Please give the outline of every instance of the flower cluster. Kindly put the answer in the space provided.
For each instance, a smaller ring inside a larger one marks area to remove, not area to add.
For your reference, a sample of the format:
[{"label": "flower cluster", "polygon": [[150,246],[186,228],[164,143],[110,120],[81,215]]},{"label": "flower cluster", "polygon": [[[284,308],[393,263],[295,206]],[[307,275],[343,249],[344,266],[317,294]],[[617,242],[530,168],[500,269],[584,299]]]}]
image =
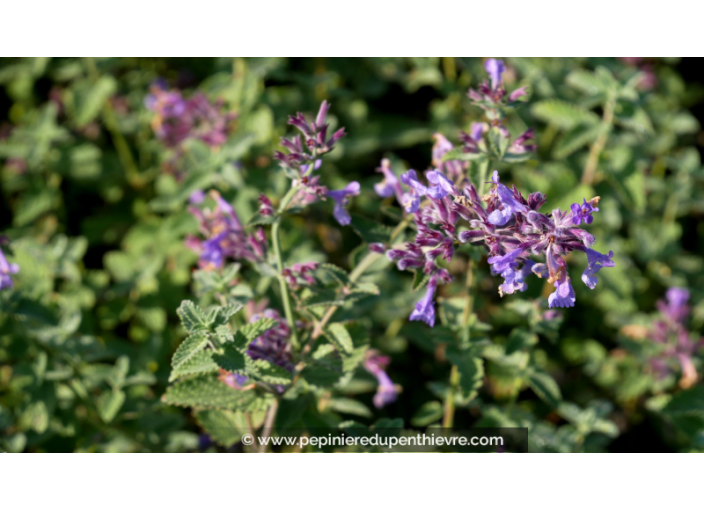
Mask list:
[{"label": "flower cluster", "polygon": [[673,366],[679,364],[682,372],[682,376],[679,383],[682,388],[689,388],[697,381],[698,375],[693,360],[693,356],[698,349],[704,347],[704,336],[694,341],[684,325],[690,310],[687,304],[690,296],[688,290],[681,288],[670,288],[666,294],[666,301],[658,301],[657,306],[662,315],[662,319],[654,322],[649,336],[661,349],[659,356],[650,360],[650,364],[659,376],[663,378],[671,372]]},{"label": "flower cluster", "polygon": [[510,104],[514,103],[527,94],[526,87],[519,88],[508,94],[503,83],[503,75],[506,71],[506,67],[503,61],[491,58],[485,62],[485,69],[489,76],[490,82],[485,81],[480,84],[477,90],[469,88],[468,97],[481,107],[486,110],[492,109],[493,106],[506,103]]},{"label": "flower cluster", "polygon": [[336,220],[342,225],[348,225],[352,219],[346,209],[350,197],[358,195],[360,191],[360,184],[355,181],[351,182],[341,190],[330,190],[320,183],[320,177],[311,174],[322,166],[322,160],[318,157],[329,152],[333,149],[337,141],[346,135],[344,126],[328,137],[329,124],[325,123],[330,105],[324,100],[315,119],[310,123],[301,112],[289,117],[288,123],[296,127],[302,134],[289,138],[281,137],[281,145],[288,150],[288,155],[279,151],[275,151],[274,156],[292,180],[292,185],[297,191],[292,201],[294,205],[304,206],[325,198],[331,198],[335,203],[333,214]]},{"label": "flower cluster", "polygon": [[[374,187],[381,197],[395,197],[408,214],[412,214],[417,232],[413,241],[407,242],[403,248],[391,248],[386,255],[401,270],[423,271],[427,277],[426,295],[416,305],[409,319],[423,321],[432,327],[435,323],[434,297],[438,284],[452,281],[450,273],[439,265],[440,260],[448,262],[453,258],[456,243],[481,243],[487,247],[492,273],[501,275],[505,281],[499,286],[500,296],[527,290],[526,278],[531,274],[547,279],[556,289],[548,298],[549,308],[573,307],[576,300],[564,256],[576,250],[587,254],[588,265],[582,275],[583,283],[592,290],[598,282],[597,273],[604,267],[614,267],[613,252],[605,255],[590,248],[596,240],[591,234],[577,227],[582,223],[591,224],[593,213],[598,211],[599,196],[573,205],[569,211],[555,210],[547,215],[538,211],[546,200],[541,192],[531,193],[526,199],[514,186],[510,189],[499,181],[498,171],[493,172],[490,192],[481,197],[474,183],[469,182],[466,176],[466,165],[459,161],[442,162],[443,156],[453,149],[452,145],[443,135],[437,135],[432,157],[434,168],[425,173],[425,184],[413,169],[396,178],[387,159],[378,170],[385,178]],[[502,61],[491,59],[485,63],[491,81],[480,84],[479,91],[470,90],[469,96],[481,106],[492,120],[493,128],[483,123],[473,123],[470,134],[462,133],[465,152],[488,152],[485,136],[489,129],[498,130],[499,135],[508,138],[508,133],[501,125],[502,117],[493,110],[503,105],[506,94],[502,79],[505,67]],[[508,145],[507,151],[516,154],[535,150],[535,145],[525,145],[534,131],[529,130]],[[508,96],[509,104],[525,94],[525,89],[519,89]],[[468,223],[470,229],[458,231],[462,220]],[[545,262],[535,262],[530,256],[545,256]]]},{"label": "flower cluster", "polygon": [[373,402],[376,408],[381,408],[388,404],[395,402],[397,398],[397,392],[393,383],[385,371],[386,366],[389,364],[389,358],[380,354],[374,350],[367,351],[363,365],[366,370],[377,378],[378,384],[376,393],[373,398]]},{"label": "flower cluster", "polygon": [[202,191],[194,192],[190,199],[192,205],[188,208],[198,221],[200,231],[206,239],[202,240],[192,235],[187,236],[185,244],[199,254],[199,266],[203,269],[209,270],[222,268],[226,258],[237,260],[248,260],[252,262],[258,262],[266,259],[267,243],[264,230],[260,227],[251,234],[246,233],[232,206],[221,197],[218,192],[213,190],[209,194],[216,204],[214,209],[194,207],[205,200],[205,195]]},{"label": "flower cluster", "polygon": [[166,146],[174,148],[178,147],[188,138],[197,138],[212,147],[218,147],[224,144],[227,138],[228,126],[231,120],[235,118],[235,113],[221,113],[222,102],[217,102],[213,105],[202,93],[198,93],[186,100],[179,91],[169,90],[163,82],[159,81],[152,85],[150,94],[145,99],[145,106],[156,114],[152,119],[152,127],[157,136]]},{"label": "flower cluster", "polygon": [[[9,288],[13,286],[13,281],[10,275],[15,274],[19,272],[19,267],[17,264],[8,262],[1,248],[0,249],[0,291],[4,288]],[[5,241],[2,238],[0,241]]]},{"label": "flower cluster", "polygon": [[519,99],[527,94],[526,87],[517,89],[507,96],[502,76],[506,69],[502,60],[488,59],[485,64],[485,68],[490,77],[490,83],[484,82],[478,87],[479,91],[470,88],[468,95],[475,105],[483,109],[491,122],[491,126],[483,122],[473,122],[470,127],[470,133],[460,132],[460,139],[463,143],[463,152],[476,154],[481,153],[489,155],[490,151],[485,135],[494,127],[499,139],[498,145],[506,145],[505,154],[516,156],[536,151],[536,144],[527,143],[534,137],[534,128],[529,129],[512,141],[509,131],[502,124],[504,116],[504,108],[508,106],[514,106]]},{"label": "flower cluster", "polygon": [[312,285],[316,283],[315,278],[311,274],[317,269],[319,264],[316,262],[309,262],[305,263],[298,263],[283,269],[282,274],[286,280],[290,288],[294,290],[298,289],[303,285]]}]

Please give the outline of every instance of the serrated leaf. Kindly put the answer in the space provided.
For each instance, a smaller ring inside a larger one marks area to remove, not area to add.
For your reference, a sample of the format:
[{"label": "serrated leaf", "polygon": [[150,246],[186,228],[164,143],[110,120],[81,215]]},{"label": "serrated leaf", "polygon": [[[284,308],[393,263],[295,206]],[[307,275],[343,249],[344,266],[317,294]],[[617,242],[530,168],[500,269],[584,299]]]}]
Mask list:
[{"label": "serrated leaf", "polygon": [[260,336],[265,332],[270,329],[274,327],[278,324],[278,320],[270,318],[262,318],[253,323],[250,323],[241,328],[240,331],[247,339],[250,342]]},{"label": "serrated leaf", "polygon": [[232,332],[229,327],[222,325],[215,328],[214,335],[220,345],[235,341],[234,340],[234,336]]},{"label": "serrated leaf", "polygon": [[594,124],[599,122],[599,117],[594,113],[578,106],[567,102],[555,99],[547,99],[534,104],[531,109],[532,114],[539,119],[567,130],[581,124]]},{"label": "serrated leaf", "polygon": [[218,372],[218,365],[212,360],[212,351],[208,350],[202,350],[183,363],[177,368],[173,369],[169,378],[169,383],[181,377]]},{"label": "serrated leaf", "polygon": [[375,221],[353,214],[351,216],[351,225],[354,230],[367,244],[378,243],[388,244],[390,238],[391,232],[390,228]]},{"label": "serrated leaf", "polygon": [[562,399],[562,398],[558,383],[547,373],[540,371],[534,371],[529,377],[529,384],[532,390],[545,402],[553,408],[558,408]]},{"label": "serrated leaf", "polygon": [[418,427],[424,427],[439,420],[443,415],[443,407],[441,403],[437,401],[430,401],[423,404],[419,410],[415,413],[411,419],[411,424]]},{"label": "serrated leaf", "polygon": [[318,265],[318,270],[330,275],[342,286],[348,285],[349,281],[349,276],[346,271],[339,267],[335,265],[327,263]]},{"label": "serrated leaf", "polygon": [[172,368],[177,368],[204,348],[208,343],[208,334],[204,331],[200,331],[195,333],[194,333],[185,339],[178,347],[172,358]]},{"label": "serrated leaf", "polygon": [[351,353],[353,350],[353,342],[351,337],[344,325],[341,323],[332,323],[334,324],[329,324],[325,332],[326,338],[342,353]]},{"label": "serrated leaf", "polygon": [[237,349],[233,343],[229,343],[224,346],[222,355],[218,353],[213,353],[212,356],[213,361],[222,369],[229,372],[239,372],[245,370],[245,355]]},{"label": "serrated leaf", "polygon": [[566,133],[559,139],[555,146],[553,154],[556,159],[562,159],[567,157],[576,151],[587,145],[591,144],[599,135],[602,131],[602,126],[598,124],[596,125],[580,125],[573,128]]},{"label": "serrated leaf", "polygon": [[183,325],[187,331],[191,333],[200,330],[207,330],[210,324],[204,311],[192,302],[188,300],[184,300],[176,311]]},{"label": "serrated leaf", "polygon": [[235,416],[238,412],[234,411],[213,409],[199,411],[194,414],[197,422],[214,441],[227,448],[240,441],[242,434],[246,432],[246,427],[242,431],[238,426]]},{"label": "serrated leaf", "polygon": [[248,371],[248,374],[266,383],[279,385],[283,385],[291,383],[292,379],[291,373],[284,368],[262,359],[254,360],[253,366],[255,367],[255,371]]},{"label": "serrated leaf", "polygon": [[119,389],[114,389],[108,392],[104,392],[98,399],[97,406],[98,413],[103,421],[107,423],[111,422],[115,417],[124,403],[126,397],[124,392]]},{"label": "serrated leaf", "polygon": [[221,326],[227,324],[232,317],[243,308],[244,308],[244,304],[239,302],[218,308],[213,320],[213,324],[217,326]]},{"label": "serrated leaf", "polygon": [[219,381],[214,375],[208,374],[178,381],[167,389],[161,400],[168,404],[199,409],[211,408],[250,411],[267,408],[271,397],[259,397],[255,390],[236,390]]}]

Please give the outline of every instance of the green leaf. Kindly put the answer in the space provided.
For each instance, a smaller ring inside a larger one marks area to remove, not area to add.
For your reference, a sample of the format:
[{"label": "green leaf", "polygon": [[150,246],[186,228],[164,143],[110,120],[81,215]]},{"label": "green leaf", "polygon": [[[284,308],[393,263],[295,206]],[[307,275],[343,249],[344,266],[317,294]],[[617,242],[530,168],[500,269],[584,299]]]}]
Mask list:
[{"label": "green leaf", "polygon": [[237,303],[231,304],[223,307],[219,307],[217,310],[212,324],[219,326],[226,325],[233,316],[243,308],[244,308],[244,303]]},{"label": "green leaf", "polygon": [[211,324],[207,319],[205,312],[192,302],[188,300],[184,300],[176,311],[183,325],[189,333],[201,330],[207,330]]},{"label": "green leaf", "polygon": [[311,385],[323,388],[329,387],[334,385],[339,381],[343,374],[340,367],[332,365],[327,363],[314,361],[305,366],[300,375],[304,379]]},{"label": "green leaf", "polygon": [[106,423],[111,422],[115,417],[124,403],[126,396],[122,390],[118,389],[114,389],[108,392],[104,392],[99,398],[97,404],[97,410],[102,420]]},{"label": "green leaf", "polygon": [[250,411],[266,409],[272,397],[259,397],[255,390],[236,390],[219,381],[214,375],[210,374],[181,380],[170,386],[162,397],[162,401],[171,405],[201,409],[211,408]]},{"label": "green leaf", "polygon": [[341,285],[339,286],[345,286],[349,284],[349,276],[346,271],[339,267],[335,265],[327,263],[318,265],[318,270],[324,273],[329,275]]},{"label": "green leaf", "polygon": [[205,348],[208,343],[208,334],[204,331],[198,331],[185,339],[178,347],[172,358],[172,368],[176,369],[177,368],[187,361],[197,353]]},{"label": "green leaf", "polygon": [[269,318],[262,318],[253,323],[250,323],[241,328],[240,331],[247,339],[249,343],[260,336],[265,332],[270,329],[274,327],[278,324],[278,320]]},{"label": "green leaf", "polygon": [[460,386],[464,393],[463,397],[465,401],[469,401],[475,397],[478,389],[482,386],[484,375],[484,364],[482,358],[472,350],[460,350],[453,347],[447,349],[447,356],[451,363],[457,366],[460,374]]},{"label": "green leaf", "polygon": [[301,301],[300,306],[299,307],[303,309],[319,306],[339,306],[344,304],[344,299],[338,295],[337,291],[333,289],[326,289],[305,289],[308,291]]},{"label": "green leaf", "polygon": [[486,157],[483,153],[479,153],[465,152],[462,147],[458,147],[451,150],[444,154],[442,160],[443,162],[456,160],[465,161],[470,161],[484,158]]},{"label": "green leaf", "polygon": [[594,73],[590,71],[581,69],[572,72],[567,76],[566,81],[567,84],[589,95],[606,94],[610,89],[611,85],[603,79],[603,76],[598,76]]},{"label": "green leaf", "polygon": [[571,129],[581,124],[594,124],[599,122],[599,117],[594,113],[567,102],[555,99],[547,99],[534,104],[531,109],[532,114],[537,118],[566,130]]},{"label": "green leaf", "polygon": [[430,401],[423,404],[419,410],[414,415],[411,419],[411,424],[418,427],[424,427],[439,420],[443,415],[443,407],[441,403],[437,401]]},{"label": "green leaf", "polygon": [[170,374],[169,381],[170,382],[183,377],[209,373],[218,371],[218,366],[212,359],[213,352],[209,350],[202,350],[194,355],[189,359],[181,364],[178,368],[174,368]]},{"label": "green leaf", "polygon": [[424,286],[429,279],[429,275],[428,275],[421,269],[419,269],[414,272],[414,277],[412,285],[412,290],[415,291],[419,289]]},{"label": "green leaf", "polygon": [[276,218],[276,215],[264,216],[261,213],[257,212],[252,217],[247,223],[247,226],[266,225],[272,224]]},{"label": "green leaf", "polygon": [[258,359],[253,362],[254,370],[248,369],[248,374],[266,383],[272,384],[283,385],[291,383],[292,379],[291,373],[287,370],[279,366],[262,359]]},{"label": "green leaf", "polygon": [[333,323],[328,325],[325,334],[326,338],[336,347],[339,352],[344,353],[351,353],[353,349],[353,341],[343,323]]},{"label": "green leaf", "polygon": [[117,90],[117,82],[112,76],[103,76],[94,84],[82,100],[78,109],[78,113],[76,117],[76,123],[80,126],[84,126],[96,118],[107,101]]},{"label": "green leaf", "polygon": [[355,400],[346,398],[337,398],[328,400],[328,408],[340,413],[356,415],[368,418],[372,417],[372,414],[368,407],[361,403]]},{"label": "green leaf", "polygon": [[234,411],[213,409],[199,411],[194,414],[196,420],[199,424],[215,442],[227,448],[240,441],[242,435],[248,429],[240,429],[236,415],[241,413]]},{"label": "green leaf", "polygon": [[526,347],[534,345],[538,342],[537,336],[519,328],[515,328],[510,334],[505,347],[505,355],[508,356]]},{"label": "green leaf", "polygon": [[545,402],[553,408],[557,408],[560,404],[562,398],[559,386],[555,380],[547,373],[540,371],[534,371],[529,377],[529,384],[532,390]]},{"label": "green leaf", "polygon": [[213,353],[212,358],[215,363],[221,368],[229,372],[239,372],[245,370],[245,355],[237,349],[233,343],[229,343],[224,346],[222,354]]},{"label": "green leaf", "polygon": [[576,151],[587,145],[591,144],[599,135],[604,128],[599,124],[595,125],[580,125],[571,129],[559,139],[555,146],[553,154],[556,159],[562,159],[567,157]]},{"label": "green leaf", "polygon": [[676,393],[662,411],[669,416],[699,416],[704,417],[704,386],[694,386],[692,388]]},{"label": "green leaf", "polygon": [[353,214],[351,216],[351,225],[355,232],[368,244],[379,243],[388,244],[390,238],[391,232],[390,228],[375,221]]}]

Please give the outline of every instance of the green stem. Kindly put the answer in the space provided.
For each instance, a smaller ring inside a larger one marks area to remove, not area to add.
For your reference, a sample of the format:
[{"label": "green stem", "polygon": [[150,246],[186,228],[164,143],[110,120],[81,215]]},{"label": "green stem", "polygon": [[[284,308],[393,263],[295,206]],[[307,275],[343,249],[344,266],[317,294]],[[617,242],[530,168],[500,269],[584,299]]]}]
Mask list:
[{"label": "green stem", "polygon": [[[349,279],[350,283],[354,283],[365,273],[367,269],[377,261],[383,255],[378,253],[370,251],[355,268],[350,274]],[[316,326],[309,342],[306,348],[309,348],[312,342],[321,335],[324,328],[338,308],[337,306],[330,306],[326,311]],[[410,215],[400,222],[390,236],[390,244],[393,244],[403,232],[410,222]]]},{"label": "green stem", "polygon": [[592,146],[582,176],[582,184],[591,185],[594,179],[600,156],[605,146],[613,124],[616,99],[612,94],[607,100],[604,109],[602,121],[602,131],[595,142]]},{"label": "green stem", "polygon": [[[452,427],[454,422],[455,400],[455,395],[458,389],[460,380],[460,375],[456,365],[452,365],[451,370],[448,391],[446,395],[444,406],[443,427]],[[467,341],[469,340],[469,321],[473,305],[472,289],[474,277],[473,276],[474,271],[473,262],[470,258],[468,263],[466,285],[466,300],[462,316],[462,322]]]},{"label": "green stem", "polygon": [[284,268],[282,255],[279,238],[279,232],[282,216],[297,191],[297,187],[293,186],[282,199],[277,216],[272,225],[272,242],[277,264],[277,277],[279,282],[284,310],[287,321],[291,331],[291,344],[296,351],[299,347],[299,342],[295,322],[293,315],[288,286],[282,272]]}]

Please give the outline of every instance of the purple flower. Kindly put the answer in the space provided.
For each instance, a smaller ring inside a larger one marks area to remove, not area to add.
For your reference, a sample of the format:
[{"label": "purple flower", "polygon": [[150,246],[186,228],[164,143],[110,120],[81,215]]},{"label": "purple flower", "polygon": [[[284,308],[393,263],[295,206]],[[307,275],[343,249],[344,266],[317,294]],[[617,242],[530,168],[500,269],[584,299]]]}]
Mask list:
[{"label": "purple flower", "polygon": [[434,295],[437,287],[437,281],[432,277],[427,288],[426,295],[416,304],[414,309],[409,318],[410,321],[419,320],[425,322],[431,327],[433,327],[435,323]]},{"label": "purple flower", "polygon": [[209,270],[221,268],[227,258],[257,262],[264,258],[266,243],[260,234],[252,236],[247,235],[233,208],[214,190],[209,193],[216,203],[216,207],[213,211],[208,208],[202,210],[193,206],[188,209],[198,221],[200,232],[207,238],[203,241],[193,236],[187,236],[186,245],[200,255],[199,264],[201,268]]},{"label": "purple flower", "polygon": [[277,324],[272,328],[266,331],[249,344],[247,353],[253,360],[263,359],[292,372],[293,366],[288,339],[291,333],[290,328],[285,320],[277,310],[271,309],[265,309],[263,312],[252,315],[248,322],[253,323],[262,318],[270,318],[276,320]]},{"label": "purple flower", "polygon": [[351,223],[351,218],[348,212],[345,208],[348,204],[350,196],[355,196],[360,194],[360,184],[354,180],[344,188],[339,190],[328,191],[327,196],[331,197],[336,203],[333,211],[333,215],[340,225],[347,225]]},{"label": "purple flower", "polygon": [[13,281],[10,276],[11,274],[15,274],[19,272],[19,265],[13,263],[9,263],[5,257],[5,256],[1,248],[0,251],[0,290],[4,288],[11,288],[13,285]]},{"label": "purple flower", "polygon": [[221,113],[221,102],[212,103],[202,94],[198,93],[189,99],[184,99],[180,91],[168,91],[164,83],[158,82],[151,86],[151,94],[144,99],[145,106],[156,114],[152,119],[152,127],[158,138],[162,140],[167,147],[178,147],[188,138],[196,138],[213,147],[224,145],[227,138],[228,124],[236,115],[229,113]]},{"label": "purple flower", "polygon": [[384,370],[389,363],[389,358],[385,356],[379,355],[374,349],[367,352],[364,364],[364,368],[377,378],[378,383],[377,392],[373,398],[373,402],[376,408],[381,408],[390,403],[393,403],[397,398],[397,392],[393,383],[388,375]]},{"label": "purple flower", "polygon": [[192,204],[198,204],[202,203],[205,199],[205,193],[201,190],[195,190],[197,191],[193,191],[189,197],[189,202]]},{"label": "purple flower", "polygon": [[386,198],[395,195],[400,204],[402,202],[403,192],[398,179],[391,169],[391,165],[389,159],[382,159],[380,167],[376,169],[377,172],[381,172],[384,176],[383,181],[374,185],[374,189],[379,196]]},{"label": "purple flower", "polygon": [[556,289],[548,298],[549,308],[566,308],[573,307],[575,302],[575,295],[573,287],[571,285],[569,277],[566,276],[566,272],[562,271],[559,279],[554,282]]},{"label": "purple flower", "polygon": [[521,88],[514,90],[509,96],[509,102],[513,102],[527,94],[527,87],[521,87]]},{"label": "purple flower", "polygon": [[531,260],[526,260],[521,270],[509,267],[500,274],[505,279],[504,283],[499,286],[499,292],[502,297],[505,294],[512,294],[518,291],[522,292],[527,289],[527,285],[525,282],[525,278],[532,273],[532,267],[536,264]]},{"label": "purple flower", "polygon": [[458,192],[453,183],[439,171],[434,170],[427,173],[426,175],[429,182],[436,185],[428,189],[428,195],[437,199],[443,198],[449,194],[456,195]]},{"label": "purple flower", "polygon": [[516,200],[512,191],[499,182],[498,171],[494,170],[492,177],[492,181],[495,186],[495,192],[502,209],[495,209],[488,217],[488,221],[493,224],[499,226],[505,225],[510,219],[513,214],[520,213],[528,213],[527,207]]},{"label": "purple flower", "polygon": [[590,289],[594,289],[599,279],[595,276],[602,267],[614,267],[616,263],[612,260],[613,254],[611,250],[607,256],[589,248],[585,248],[588,259],[588,265],[582,275],[582,280]]},{"label": "purple flower", "polygon": [[[313,169],[312,171],[318,170],[322,165],[322,159],[316,159],[313,164]],[[301,165],[300,167],[301,171],[305,174],[309,172],[308,171],[309,165],[305,164],[307,165]]]},{"label": "purple flower", "polygon": [[667,317],[674,322],[683,322],[689,312],[689,308],[687,305],[690,295],[689,291],[683,288],[679,288],[673,287],[668,290],[666,294],[667,304],[663,301],[658,301],[657,305],[659,310]]},{"label": "purple flower", "polygon": [[248,379],[246,376],[226,371],[222,369],[219,369],[219,373],[218,380],[219,380],[228,386],[234,389],[239,390],[243,389],[243,386],[247,383]]},{"label": "purple flower", "polygon": [[496,91],[502,83],[502,75],[506,70],[506,68],[503,61],[491,58],[485,62],[485,71],[489,74],[491,82],[491,86],[492,90]]},{"label": "purple flower", "polygon": [[310,274],[318,268],[319,263],[315,262],[309,262],[307,263],[298,263],[282,270],[282,274],[287,281],[290,287],[297,290],[302,285],[312,285],[316,283],[315,278]]},{"label": "purple flower", "polygon": [[259,199],[260,206],[259,211],[260,215],[264,217],[269,217],[273,215],[274,211],[273,206],[269,198],[265,194],[260,194]]},{"label": "purple flower", "polygon": [[501,256],[493,256],[488,259],[488,263],[492,266],[492,270],[497,273],[501,273],[509,268],[514,267],[515,262],[516,258],[520,256],[524,249],[518,248],[505,255]]},{"label": "purple flower", "polygon": [[580,207],[580,205],[576,203],[571,204],[572,218],[572,223],[575,225],[580,225],[583,220],[587,224],[591,224],[593,220],[592,212],[600,210],[590,203],[585,200],[587,199],[583,199],[583,203]]},{"label": "purple flower", "polygon": [[402,204],[405,208],[406,212],[411,213],[417,212],[420,206],[420,196],[424,196],[428,193],[428,189],[418,181],[416,171],[412,169],[401,175],[401,181],[410,188],[409,193],[405,193],[402,197]]}]

